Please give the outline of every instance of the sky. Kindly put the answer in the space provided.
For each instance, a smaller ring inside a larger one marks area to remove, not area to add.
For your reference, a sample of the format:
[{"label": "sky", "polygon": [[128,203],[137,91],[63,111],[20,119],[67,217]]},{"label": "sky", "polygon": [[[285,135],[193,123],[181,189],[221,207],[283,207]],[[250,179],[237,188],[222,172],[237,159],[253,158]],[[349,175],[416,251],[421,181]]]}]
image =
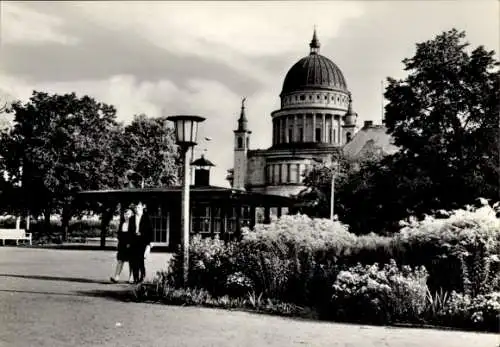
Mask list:
[{"label": "sky", "polygon": [[28,101],[33,90],[55,93],[74,93],[90,96],[116,107],[118,120],[125,124],[130,122],[135,114],[143,113],[151,117],[180,114],[196,114],[207,118],[200,126],[199,144],[196,148],[196,157],[203,152],[216,166],[212,174],[212,185],[227,186],[225,171],[233,166],[233,131],[236,127],[242,98],[247,97],[246,110],[251,136],[251,149],[268,148],[271,144],[271,112],[279,108],[279,95],[286,72],[299,59],[309,54],[309,45],[315,25],[321,45],[320,53],[335,62],[343,72],[353,97],[353,106],[359,117],[359,125],[366,119],[380,124],[382,116],[382,82],[387,77],[401,78],[405,76],[402,60],[413,56],[416,43],[431,39],[441,32],[455,28],[466,31],[468,40],[473,47],[482,45],[499,53],[499,2],[494,0],[408,1],[340,1],[200,2],[148,1],[28,2],[2,1],[0,5],[0,99]]}]

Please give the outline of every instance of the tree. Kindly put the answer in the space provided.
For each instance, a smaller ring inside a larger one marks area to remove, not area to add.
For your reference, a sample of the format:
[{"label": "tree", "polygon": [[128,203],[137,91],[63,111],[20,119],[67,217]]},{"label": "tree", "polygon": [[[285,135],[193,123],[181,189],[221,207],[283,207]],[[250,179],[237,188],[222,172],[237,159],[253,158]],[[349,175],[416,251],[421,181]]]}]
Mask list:
[{"label": "tree", "polygon": [[350,201],[350,196],[343,194],[345,188],[353,179],[357,173],[369,166],[378,162],[383,158],[383,154],[375,146],[369,150],[363,152],[361,156],[354,158],[348,157],[340,150],[332,154],[331,161],[336,163],[336,165],[326,165],[322,164],[315,167],[308,173],[304,179],[304,183],[308,188],[299,194],[298,197],[300,203],[309,207],[304,210],[309,214],[326,218],[330,216],[330,211],[332,180],[333,175],[335,175],[335,213],[340,216],[344,216],[345,199]]},{"label": "tree", "polygon": [[168,186],[177,183],[178,172],[180,165],[177,145],[175,144],[174,133],[172,129],[167,126],[168,124],[166,117],[154,118],[149,118],[143,114],[135,116],[133,121],[125,129],[121,144],[123,153],[124,167],[128,168],[130,181],[133,186],[139,186],[138,182],[144,181],[144,186],[155,187]]},{"label": "tree", "polygon": [[87,96],[79,98],[73,93],[61,95],[34,91],[28,103],[14,102],[8,111],[14,113],[14,127],[0,137],[0,154],[4,159],[5,166],[13,183],[21,183],[24,202],[33,215],[44,212],[46,227],[49,226],[51,212],[62,212],[62,223],[66,229],[72,214],[71,205],[75,193],[81,191],[116,186],[117,180],[115,173],[116,136],[120,134],[119,126],[116,122],[116,111],[114,107],[97,101]]},{"label": "tree", "polygon": [[469,51],[469,44],[464,41],[465,33],[454,29],[442,33],[432,40],[417,44],[416,55],[412,58],[403,60],[408,76],[403,80],[388,79],[389,83],[385,95],[389,102],[386,107],[385,123],[396,144],[402,148],[400,159],[409,167],[418,167],[423,175],[427,176],[431,183],[424,198],[428,203],[427,208],[446,208],[452,205],[470,203],[479,196],[496,199],[500,196],[499,175],[499,149],[500,75],[498,69],[499,63],[494,58],[494,53],[481,46]]},{"label": "tree", "polygon": [[[500,96],[498,62],[494,60],[494,53],[479,47],[471,51],[464,41],[465,33],[450,29],[432,40],[417,44],[414,58],[402,60],[409,75],[401,80],[390,79],[385,95],[389,102],[386,107],[385,124],[400,152],[382,159],[370,161],[352,171],[336,187],[336,211],[343,222],[349,224],[352,231],[359,233],[396,231],[398,221],[412,215],[420,218],[437,210],[455,208],[471,203],[479,197],[497,200],[500,196],[499,150],[500,146],[499,117]],[[330,185],[323,184],[326,197]]]}]

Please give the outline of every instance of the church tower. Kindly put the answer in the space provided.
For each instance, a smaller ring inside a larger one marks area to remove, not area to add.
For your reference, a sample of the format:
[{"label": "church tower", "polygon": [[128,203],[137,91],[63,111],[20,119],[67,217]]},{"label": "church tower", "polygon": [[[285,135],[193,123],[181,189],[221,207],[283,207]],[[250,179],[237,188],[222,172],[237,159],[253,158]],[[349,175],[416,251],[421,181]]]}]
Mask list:
[{"label": "church tower", "polygon": [[244,190],[245,186],[247,167],[247,155],[249,147],[249,143],[251,131],[248,130],[247,119],[245,113],[245,102],[246,98],[242,98],[242,102],[240,116],[238,120],[238,126],[237,130],[234,130],[235,137],[234,150],[234,156],[233,179],[232,188],[237,189]]}]

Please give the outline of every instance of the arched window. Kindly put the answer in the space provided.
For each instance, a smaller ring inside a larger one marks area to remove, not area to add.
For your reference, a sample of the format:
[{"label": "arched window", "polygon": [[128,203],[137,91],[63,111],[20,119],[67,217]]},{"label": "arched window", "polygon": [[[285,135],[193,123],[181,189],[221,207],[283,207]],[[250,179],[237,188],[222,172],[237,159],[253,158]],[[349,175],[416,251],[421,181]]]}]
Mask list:
[{"label": "arched window", "polygon": [[242,149],[243,147],[243,139],[240,137],[238,137],[238,149]]}]

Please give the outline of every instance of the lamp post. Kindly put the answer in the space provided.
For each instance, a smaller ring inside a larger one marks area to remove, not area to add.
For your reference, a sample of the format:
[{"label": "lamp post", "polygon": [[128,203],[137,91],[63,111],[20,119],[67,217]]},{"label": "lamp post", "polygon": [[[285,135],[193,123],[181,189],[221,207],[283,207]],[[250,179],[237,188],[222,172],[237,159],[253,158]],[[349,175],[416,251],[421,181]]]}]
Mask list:
[{"label": "lamp post", "polygon": [[189,194],[190,190],[190,162],[188,159],[188,150],[196,145],[198,129],[198,123],[205,121],[204,117],[189,115],[168,116],[167,120],[174,122],[176,143],[180,147],[181,155],[184,164],[181,203],[182,207],[181,220],[181,242],[182,264],[182,276],[183,284],[187,285],[189,266],[189,230],[190,222],[189,218],[190,206]]},{"label": "lamp post", "polygon": [[335,162],[333,165],[333,170],[331,180],[331,189],[330,208],[330,218],[333,222],[334,218],[334,203],[335,183],[335,178],[336,172],[338,169],[338,162]]}]

